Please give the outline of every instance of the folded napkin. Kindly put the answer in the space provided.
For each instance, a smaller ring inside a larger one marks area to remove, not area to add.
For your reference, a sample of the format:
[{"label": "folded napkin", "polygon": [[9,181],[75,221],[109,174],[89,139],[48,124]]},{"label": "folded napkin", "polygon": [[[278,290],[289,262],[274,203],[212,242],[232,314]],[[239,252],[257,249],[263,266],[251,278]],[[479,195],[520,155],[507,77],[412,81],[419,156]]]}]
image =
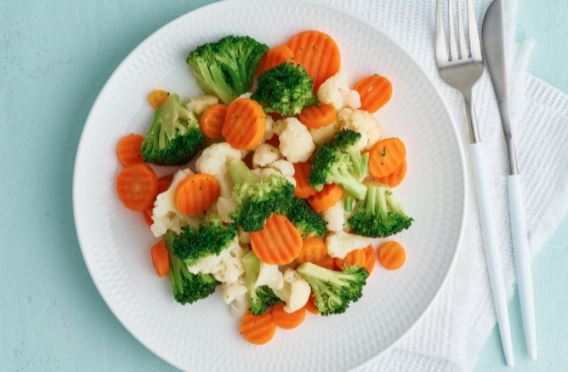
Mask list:
[{"label": "folded napkin", "polygon": [[[424,317],[405,337],[386,353],[364,365],[358,370],[397,372],[460,371],[472,369],[482,346],[495,322],[491,291],[484,258],[474,190],[471,181],[468,186],[468,202],[464,233],[457,262],[439,297]],[[512,47],[509,53],[517,96],[512,98],[513,126],[523,187],[530,243],[533,254],[539,251],[561,221],[568,209],[568,152],[565,147],[568,142],[568,96],[525,72],[527,47]],[[463,144],[469,143],[462,102],[457,92],[439,79],[434,60],[434,36],[435,0],[400,1],[384,0],[314,0],[312,1],[336,7],[369,23],[388,35],[405,49],[426,72],[442,94],[450,109]],[[494,160],[486,164],[495,193],[493,203],[497,217],[500,245],[508,298],[513,296],[514,267],[509,223],[506,184],[507,166],[505,145],[492,86],[486,72],[475,88],[474,101],[483,141]],[[480,32],[481,21],[490,0],[475,0]],[[514,20],[514,1],[508,1],[509,19]],[[470,171],[470,160],[466,159]],[[539,156],[532,156],[536,150]]]}]

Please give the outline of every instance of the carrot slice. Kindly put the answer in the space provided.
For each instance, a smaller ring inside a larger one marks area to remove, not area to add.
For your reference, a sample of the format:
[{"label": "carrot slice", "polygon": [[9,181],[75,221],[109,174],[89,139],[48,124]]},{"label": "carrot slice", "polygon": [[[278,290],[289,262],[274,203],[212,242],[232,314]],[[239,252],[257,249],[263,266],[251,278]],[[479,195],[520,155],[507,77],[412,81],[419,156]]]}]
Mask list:
[{"label": "carrot slice", "polygon": [[138,163],[143,163],[144,161],[143,157],[141,153],[141,145],[144,139],[144,136],[137,134],[130,134],[125,136],[120,139],[117,145],[117,158],[121,165],[126,166]]},{"label": "carrot slice", "polygon": [[265,131],[265,114],[261,106],[256,101],[249,99],[236,99],[228,107],[225,121],[222,130],[222,134],[228,143],[235,148],[243,150],[251,150],[263,142]]},{"label": "carrot slice", "polygon": [[199,121],[200,129],[203,134],[207,137],[211,139],[216,139],[221,138],[222,134],[222,128],[224,124],[227,113],[227,106],[223,104],[215,104],[208,107],[202,114]]},{"label": "carrot slice", "polygon": [[393,138],[384,139],[376,143],[369,152],[369,174],[376,179],[387,176],[394,172],[405,161],[406,151],[404,143],[398,138]]},{"label": "carrot slice", "polygon": [[116,189],[118,197],[125,207],[134,211],[141,212],[150,207],[153,203],[157,193],[157,177],[153,170],[147,165],[142,163],[126,166],[118,175],[116,181]]},{"label": "carrot slice", "polygon": [[322,190],[313,195],[308,198],[308,202],[315,211],[319,213],[323,212],[334,206],[341,198],[343,194],[343,189],[341,186],[334,184],[326,184]]},{"label": "carrot slice", "polygon": [[335,122],[337,117],[335,106],[328,104],[321,103],[314,106],[310,106],[303,109],[301,113],[299,114],[298,118],[307,128],[315,129],[327,126]]},{"label": "carrot slice", "polygon": [[360,80],[355,84],[354,89],[359,93],[361,101],[361,105],[360,109],[373,113],[385,105],[390,99],[392,95],[392,86],[390,81],[386,77],[380,76],[375,74],[375,75],[368,76]]},{"label": "carrot slice", "polygon": [[252,344],[259,345],[265,344],[272,339],[276,331],[276,325],[273,319],[272,313],[271,311],[267,311],[258,316],[253,315],[249,310],[240,321],[240,332],[243,337]]},{"label": "carrot slice", "polygon": [[303,66],[314,81],[314,90],[317,90],[322,83],[330,77],[336,74],[340,69],[340,52],[334,40],[328,35],[319,31],[311,30],[307,30],[294,36],[288,41],[288,45],[294,54],[294,58],[295,62]]},{"label": "carrot slice", "polygon": [[256,74],[258,76],[270,69],[284,63],[292,61],[294,59],[294,55],[291,49],[286,45],[280,45],[270,49],[263,57],[260,62]]},{"label": "carrot slice", "polygon": [[335,264],[340,268],[347,266],[358,266],[366,269],[369,274],[373,271],[376,261],[376,257],[373,246],[369,245],[368,247],[361,249],[357,249],[351,252],[343,259],[335,258]]},{"label": "carrot slice", "polygon": [[317,192],[310,184],[308,180],[311,170],[312,166],[310,161],[305,161],[307,162],[293,163],[295,172],[294,175],[296,182],[294,193],[296,197],[305,199],[311,196],[316,194]]},{"label": "carrot slice", "polygon": [[220,186],[216,178],[208,174],[192,174],[183,179],[177,186],[175,192],[175,204],[177,209],[182,213],[189,216],[196,216],[201,214],[207,210],[218,198],[220,193]]},{"label": "carrot slice", "polygon": [[148,102],[153,109],[158,109],[168,98],[170,94],[170,93],[164,90],[153,90],[148,96]]},{"label": "carrot slice", "polygon": [[317,265],[327,268],[331,270],[334,268],[334,263],[333,258],[329,256],[325,242],[324,238],[314,237],[307,237],[302,239],[302,248],[299,254],[296,258],[296,263],[301,264],[305,262],[311,262]]},{"label": "carrot slice", "polygon": [[397,168],[390,174],[384,177],[375,178],[377,181],[383,184],[385,184],[392,188],[398,186],[402,182],[405,177],[407,170],[407,164],[405,159],[401,165]]},{"label": "carrot slice", "polygon": [[262,230],[250,233],[251,247],[259,259],[264,263],[281,265],[290,263],[298,256],[302,248],[302,239],[298,231],[285,215],[273,214],[266,222]]},{"label": "carrot slice", "polygon": [[152,246],[151,251],[151,255],[153,264],[156,270],[156,272],[159,277],[163,277],[169,273],[170,266],[169,261],[169,255],[168,251],[162,239]]},{"label": "carrot slice", "polygon": [[293,312],[289,313],[285,311],[283,305],[278,304],[273,306],[272,311],[273,320],[276,325],[281,328],[286,329],[292,329],[300,325],[304,321],[305,317],[305,307]]},{"label": "carrot slice", "polygon": [[158,194],[166,191],[170,186],[173,180],[174,174],[169,174],[171,175],[166,175],[159,178],[158,179]]},{"label": "carrot slice", "polygon": [[404,247],[399,243],[395,241],[388,241],[380,246],[379,251],[379,261],[384,268],[390,270],[396,270],[402,267],[406,260],[406,255]]},{"label": "carrot slice", "polygon": [[315,314],[319,314],[319,310],[317,309],[315,305],[313,296],[310,295],[309,299],[305,307],[310,313]]}]

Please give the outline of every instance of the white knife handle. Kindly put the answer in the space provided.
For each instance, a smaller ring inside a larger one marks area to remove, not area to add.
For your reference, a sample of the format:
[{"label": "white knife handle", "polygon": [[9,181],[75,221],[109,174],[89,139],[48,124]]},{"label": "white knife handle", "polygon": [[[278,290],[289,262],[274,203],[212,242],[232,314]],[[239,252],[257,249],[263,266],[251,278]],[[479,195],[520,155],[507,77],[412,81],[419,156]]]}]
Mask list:
[{"label": "white knife handle", "polygon": [[485,169],[487,163],[484,158],[484,145],[480,142],[470,144],[471,154],[473,162],[474,175],[483,241],[485,256],[492,289],[494,306],[502,344],[507,365],[514,366],[514,358],[508,309],[501,262],[494,218],[494,209],[491,202],[490,196],[492,192],[488,184],[488,178]]},{"label": "white knife handle", "polygon": [[520,176],[518,175],[509,175],[507,180],[512,233],[515,264],[521,308],[525,340],[529,356],[532,360],[537,360],[537,350],[534,299],[531,269],[531,259],[528,240],[528,236],[521,192]]}]

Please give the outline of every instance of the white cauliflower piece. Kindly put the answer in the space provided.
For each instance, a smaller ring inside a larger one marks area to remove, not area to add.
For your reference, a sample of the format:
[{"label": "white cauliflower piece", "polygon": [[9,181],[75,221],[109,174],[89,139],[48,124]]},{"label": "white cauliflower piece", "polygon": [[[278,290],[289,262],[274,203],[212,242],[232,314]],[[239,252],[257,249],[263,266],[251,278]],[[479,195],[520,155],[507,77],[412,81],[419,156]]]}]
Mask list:
[{"label": "white cauliflower piece", "polygon": [[309,129],[309,132],[315,145],[319,146],[326,142],[330,141],[334,135],[340,128],[339,124],[336,122],[321,128],[313,129]]},{"label": "white cauliflower piece", "polygon": [[220,192],[221,196],[230,197],[232,190],[232,183],[229,176],[226,173],[226,164],[229,159],[243,159],[245,152],[232,147],[226,142],[212,144],[204,149],[202,153],[196,161],[196,168],[199,173],[205,173],[214,176],[218,181],[220,185]]},{"label": "white cauliflower piece", "polygon": [[326,223],[327,229],[334,232],[338,232],[343,231],[346,225],[346,219],[343,202],[343,199],[339,199],[336,204],[322,213],[322,216]]},{"label": "white cauliflower piece", "polygon": [[274,290],[281,290],[284,286],[284,281],[283,274],[279,270],[278,265],[272,265],[261,262],[259,264],[259,273],[255,283],[255,289],[265,285],[269,287]]},{"label": "white cauliflower piece", "polygon": [[278,148],[266,143],[263,143],[256,148],[253,155],[252,161],[254,168],[264,167],[271,163],[281,159],[282,156]]},{"label": "white cauliflower piece", "polygon": [[231,311],[235,316],[240,318],[245,314],[249,307],[247,297],[247,288],[244,283],[244,279],[241,275],[237,282],[231,283],[222,283],[223,298],[224,302],[228,305]]},{"label": "white cauliflower piece", "polygon": [[374,240],[371,238],[339,231],[340,232],[333,232],[327,235],[326,242],[328,253],[331,257],[344,259],[351,251],[358,249],[364,248],[371,244]]},{"label": "white cauliflower piece", "polygon": [[311,288],[307,281],[302,278],[294,269],[287,269],[283,275],[284,281],[284,285],[282,289],[278,290],[274,290],[275,294],[283,301],[285,302],[284,311],[290,313],[298,310],[305,306],[309,299]]},{"label": "white cauliflower piece", "polygon": [[285,126],[279,135],[280,144],[279,149],[283,156],[293,163],[307,161],[310,157],[315,149],[315,146],[311,136],[306,126],[305,126],[296,118],[291,117],[283,120]]},{"label": "white cauliflower piece", "polygon": [[274,121],[270,115],[266,115],[265,124],[265,133],[264,137],[265,141],[270,140],[274,135],[273,129]]},{"label": "white cauliflower piece", "polygon": [[176,209],[175,202],[175,191],[178,184],[185,178],[194,173],[189,169],[180,169],[175,175],[169,188],[165,191],[157,196],[152,212],[152,218],[153,222],[150,228],[155,237],[159,237],[166,233],[169,229],[179,234],[182,230],[183,226],[188,225],[197,226],[199,222],[197,218],[187,216]]},{"label": "white cauliflower piece", "polygon": [[230,218],[231,213],[237,209],[237,204],[233,199],[228,197],[220,196],[217,201],[216,206],[217,213],[222,221],[225,223],[232,223],[233,221],[231,217]]},{"label": "white cauliflower piece", "polygon": [[286,160],[281,159],[268,164],[265,168],[258,168],[252,169],[252,173],[258,176],[263,177],[268,177],[273,175],[278,176],[282,176],[295,187],[296,185],[296,181],[294,177],[295,171],[294,167],[292,163]]},{"label": "white cauliflower piece", "polygon": [[382,129],[379,123],[373,115],[365,111],[359,110],[354,110],[347,108],[342,108],[337,115],[338,122],[341,127],[347,128],[356,131],[362,135],[358,145],[360,150],[369,150],[381,137],[382,133]]},{"label": "white cauliflower piece", "polygon": [[[272,130],[274,134],[279,136],[283,132],[286,127],[287,124],[286,119],[279,119],[281,120],[273,121],[272,128]],[[269,116],[268,114],[267,117]]]},{"label": "white cauliflower piece", "polygon": [[338,110],[344,107],[359,108],[361,105],[359,93],[355,90],[351,90],[346,77],[343,74],[339,73],[327,79],[318,89],[317,95],[320,102],[333,105]]},{"label": "white cauliflower piece", "polygon": [[210,95],[203,95],[199,96],[191,97],[186,105],[187,109],[192,112],[197,116],[200,116],[208,107],[213,105],[219,103],[219,101],[217,97]]},{"label": "white cauliflower piece", "polygon": [[242,94],[235,99],[250,99],[251,95],[252,97],[252,92],[246,92]]},{"label": "white cauliflower piece", "polygon": [[226,248],[218,255],[210,255],[200,259],[195,264],[188,266],[188,271],[193,274],[212,274],[216,280],[222,283],[232,283],[237,281],[240,276],[244,273],[244,268],[241,261],[244,251],[240,246],[237,236],[230,245],[230,246]]}]

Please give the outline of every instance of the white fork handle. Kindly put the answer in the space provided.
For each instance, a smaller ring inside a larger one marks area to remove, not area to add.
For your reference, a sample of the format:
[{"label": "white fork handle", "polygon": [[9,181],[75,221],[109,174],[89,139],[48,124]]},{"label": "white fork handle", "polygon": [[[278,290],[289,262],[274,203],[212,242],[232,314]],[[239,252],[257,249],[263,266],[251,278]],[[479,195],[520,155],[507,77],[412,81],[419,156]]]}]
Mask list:
[{"label": "white fork handle", "polygon": [[484,147],[481,141],[470,145],[471,153],[473,164],[478,206],[479,210],[485,256],[493,294],[493,301],[504,353],[507,365],[514,366],[514,359],[510,325],[504,281],[494,218],[494,212],[491,201],[489,197],[492,193],[487,181],[488,179],[485,169],[487,163],[484,159]]},{"label": "white fork handle", "polygon": [[507,181],[512,233],[515,264],[521,308],[525,341],[530,359],[537,360],[536,330],[535,319],[534,298],[531,269],[530,253],[522,197],[520,177],[517,173],[516,175],[509,175]]}]

